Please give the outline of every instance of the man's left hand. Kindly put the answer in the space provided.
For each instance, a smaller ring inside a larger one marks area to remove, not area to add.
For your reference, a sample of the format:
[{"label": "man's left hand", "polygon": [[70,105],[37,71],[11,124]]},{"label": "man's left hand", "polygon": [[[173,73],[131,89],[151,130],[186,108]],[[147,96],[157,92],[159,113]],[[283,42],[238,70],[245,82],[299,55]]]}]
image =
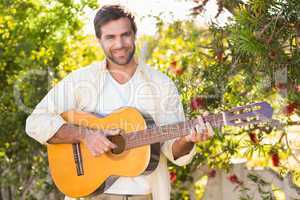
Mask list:
[{"label": "man's left hand", "polygon": [[199,123],[190,130],[190,134],[184,137],[185,141],[188,142],[198,143],[199,142],[205,141],[211,138],[214,134],[214,132],[212,126],[207,122],[205,123],[202,116],[197,116],[198,122]]}]

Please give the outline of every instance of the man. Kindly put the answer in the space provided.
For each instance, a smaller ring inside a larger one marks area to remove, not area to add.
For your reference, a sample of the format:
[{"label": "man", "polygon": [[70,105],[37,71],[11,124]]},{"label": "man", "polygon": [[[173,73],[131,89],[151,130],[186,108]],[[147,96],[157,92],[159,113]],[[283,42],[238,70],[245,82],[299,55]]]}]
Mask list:
[{"label": "man", "polygon": [[[51,90],[36,107],[32,114],[28,118],[26,124],[26,133],[43,144],[52,143],[84,143],[88,148],[93,156],[98,156],[116,147],[106,136],[120,133],[121,130],[93,130],[69,124],[59,115],[63,112],[72,109],[102,114],[106,115],[121,107],[130,106],[152,115],[157,125],[162,125],[184,121],[184,115],[176,87],[167,76],[145,65],[134,58],[135,50],[135,42],[137,29],[133,16],[118,5],[103,6],[97,13],[94,22],[96,36],[107,58],[100,63],[96,63],[71,73]],[[157,169],[151,174],[146,176],[142,175],[135,177],[121,177],[100,196],[92,197],[96,199],[143,199],[166,200],[170,199],[170,184],[166,158],[178,165],[184,165],[189,163],[195,153],[194,143],[200,141],[208,139],[209,135],[201,118],[199,122],[202,127],[197,127],[187,136],[165,142],[162,146],[160,159]]]}]

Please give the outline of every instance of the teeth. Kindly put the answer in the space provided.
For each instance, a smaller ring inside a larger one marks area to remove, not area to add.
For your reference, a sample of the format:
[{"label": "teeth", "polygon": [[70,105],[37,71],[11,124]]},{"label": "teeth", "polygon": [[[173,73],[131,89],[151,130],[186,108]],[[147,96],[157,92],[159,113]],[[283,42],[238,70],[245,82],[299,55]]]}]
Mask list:
[{"label": "teeth", "polygon": [[115,51],[114,53],[118,55],[125,55],[126,51],[125,50],[121,50],[119,51]]},{"label": "teeth", "polygon": [[121,52],[125,52],[125,49],[121,49],[119,50],[118,50],[113,51],[117,53]]}]

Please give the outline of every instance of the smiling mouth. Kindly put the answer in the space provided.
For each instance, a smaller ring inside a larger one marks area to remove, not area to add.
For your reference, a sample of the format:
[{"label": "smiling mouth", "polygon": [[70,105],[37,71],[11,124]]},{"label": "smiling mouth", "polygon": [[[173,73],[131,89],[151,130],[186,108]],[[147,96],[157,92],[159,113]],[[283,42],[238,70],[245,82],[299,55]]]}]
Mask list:
[{"label": "smiling mouth", "polygon": [[127,51],[124,49],[120,50],[116,50],[112,52],[113,54],[119,57],[120,55],[120,57],[125,56]]}]

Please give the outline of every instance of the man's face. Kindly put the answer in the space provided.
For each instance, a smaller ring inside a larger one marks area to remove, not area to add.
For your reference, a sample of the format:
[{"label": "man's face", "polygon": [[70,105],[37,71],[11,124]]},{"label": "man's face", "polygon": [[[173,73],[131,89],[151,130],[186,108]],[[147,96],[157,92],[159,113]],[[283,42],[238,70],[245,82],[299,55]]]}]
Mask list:
[{"label": "man's face", "polygon": [[102,47],[106,56],[108,59],[116,64],[121,65],[125,65],[129,63],[133,57],[135,50],[135,35],[131,27],[130,19],[126,18],[119,18],[121,19],[111,21],[101,27],[101,37],[99,40]]}]

